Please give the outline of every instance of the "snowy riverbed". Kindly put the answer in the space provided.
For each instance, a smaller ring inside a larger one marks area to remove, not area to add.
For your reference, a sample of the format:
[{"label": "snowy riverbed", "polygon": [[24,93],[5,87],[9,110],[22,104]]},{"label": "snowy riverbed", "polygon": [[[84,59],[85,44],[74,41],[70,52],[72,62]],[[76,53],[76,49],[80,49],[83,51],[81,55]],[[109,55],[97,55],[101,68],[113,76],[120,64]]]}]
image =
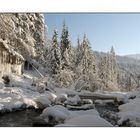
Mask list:
[{"label": "snowy riverbed", "polygon": [[129,93],[121,92],[112,92],[98,91],[94,93],[85,91],[78,92],[71,89],[61,88],[55,88],[50,91],[46,91],[43,93],[39,93],[36,87],[31,85],[33,78],[32,80],[33,75],[29,74],[26,74],[22,77],[14,77],[17,78],[13,81],[11,86],[7,87],[1,84],[0,93],[0,126],[32,126],[35,124],[45,126],[105,126],[139,126],[140,122],[140,118],[139,111],[140,106],[139,102],[140,98],[139,92],[133,92]]}]

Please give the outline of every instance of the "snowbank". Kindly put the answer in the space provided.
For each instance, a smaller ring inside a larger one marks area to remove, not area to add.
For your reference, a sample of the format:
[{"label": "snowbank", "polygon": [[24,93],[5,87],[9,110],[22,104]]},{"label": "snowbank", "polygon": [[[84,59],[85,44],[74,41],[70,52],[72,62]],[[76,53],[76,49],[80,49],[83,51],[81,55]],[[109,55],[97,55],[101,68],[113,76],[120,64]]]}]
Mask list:
[{"label": "snowbank", "polygon": [[33,108],[37,109],[39,108],[43,109],[49,106],[53,103],[54,103],[57,96],[53,93],[49,91],[46,91],[42,94],[41,95],[38,91],[37,93],[36,87],[35,87],[31,85],[33,77],[37,78],[36,77],[36,74],[33,72],[27,72],[20,76],[14,75],[10,77],[11,79],[11,83],[10,87],[4,87],[0,88],[0,104],[1,104],[0,108],[1,108],[0,110],[4,110],[3,109],[8,111],[12,111],[17,109],[17,110],[21,108],[21,109],[26,106],[26,108]]},{"label": "snowbank", "polygon": [[120,113],[119,111],[118,115],[120,118],[120,120],[118,122],[119,125],[121,125],[125,122],[128,121],[134,126],[140,126],[140,98],[135,98],[137,99],[130,100],[130,102],[122,105],[120,106],[119,107]]},{"label": "snowbank", "polygon": [[56,106],[46,108],[42,113],[40,116],[40,117],[45,123],[52,124],[58,126],[113,126],[110,123],[100,117],[98,112],[94,109],[92,109],[84,111],[83,110],[77,111],[70,111],[68,110],[64,107],[60,105],[54,105]]}]

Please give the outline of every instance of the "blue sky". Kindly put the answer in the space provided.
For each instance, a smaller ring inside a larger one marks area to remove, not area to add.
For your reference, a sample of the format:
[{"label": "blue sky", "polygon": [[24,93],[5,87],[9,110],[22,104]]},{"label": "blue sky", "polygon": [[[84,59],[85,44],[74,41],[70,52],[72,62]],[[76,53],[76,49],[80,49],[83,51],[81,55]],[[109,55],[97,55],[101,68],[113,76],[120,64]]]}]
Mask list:
[{"label": "blue sky", "polygon": [[45,16],[45,21],[48,27],[48,37],[51,38],[52,36],[52,30],[56,27],[58,31],[60,38],[63,23],[64,19],[68,27],[70,35],[70,39],[71,39],[73,45],[76,45],[76,43],[78,35],[80,36],[81,40],[82,40],[84,32],[85,33],[86,33],[88,38],[89,38],[93,50],[106,52],[110,50],[111,46],[113,45],[117,54],[120,55],[132,54],[136,54],[140,53],[140,14],[104,14],[99,13],[81,14],[68,14],[57,13],[59,14],[51,13],[46,13]]}]

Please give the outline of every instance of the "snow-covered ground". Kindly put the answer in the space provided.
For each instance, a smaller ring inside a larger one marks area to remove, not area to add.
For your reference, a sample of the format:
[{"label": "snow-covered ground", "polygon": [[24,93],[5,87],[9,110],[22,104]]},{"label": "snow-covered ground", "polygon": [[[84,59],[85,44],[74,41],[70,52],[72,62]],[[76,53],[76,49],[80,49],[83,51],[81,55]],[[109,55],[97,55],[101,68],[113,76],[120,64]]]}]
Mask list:
[{"label": "snow-covered ground", "polygon": [[[25,73],[21,76],[14,75],[13,77],[10,77],[10,83],[9,87],[5,87],[1,79],[0,86],[0,103],[1,105],[0,112],[7,111],[12,111],[16,109],[20,108],[24,106],[24,108],[27,107],[27,108],[30,107],[38,108],[37,102],[35,102],[42,99],[40,99],[42,95],[38,92],[37,91],[36,87],[31,85],[33,81],[33,77],[35,77],[35,74],[33,73]],[[47,93],[43,95],[45,95],[47,96],[51,94]],[[44,102],[43,100],[42,102]]]},{"label": "snow-covered ground", "polygon": [[129,103],[124,104],[120,106],[119,107],[119,111],[118,116],[120,117],[120,121],[119,119],[118,124],[121,124],[119,125],[123,124],[123,123],[128,121],[132,126],[140,126],[140,98],[135,98],[137,99],[130,100]]},{"label": "snow-covered ground", "polygon": [[107,92],[99,91],[92,93],[93,92],[84,91],[78,92],[71,89],[61,88],[54,88],[53,90],[49,91],[46,90],[40,93],[37,86],[32,85],[35,79],[37,79],[36,74],[32,72],[28,72],[23,74],[22,76],[17,76],[11,77],[10,87],[5,87],[1,79],[0,82],[0,112],[2,113],[6,112],[10,112],[31,107],[37,109],[44,109],[40,116],[47,124],[50,120],[56,123],[56,126],[113,126],[109,122],[102,118],[100,116],[95,107],[94,102],[90,99],[81,99],[80,96],[92,96],[96,97],[95,104],[103,105],[110,104],[115,104],[115,102],[122,104],[118,107],[119,111],[117,114],[119,118],[118,125],[122,125],[124,122],[128,121],[134,126],[140,126],[140,96],[139,92]]},{"label": "snow-covered ground", "polygon": [[112,126],[111,124],[104,119],[100,117],[98,112],[94,109],[89,110],[85,111],[70,111],[65,108],[65,107],[58,105],[55,106],[46,108],[43,112],[40,117],[46,121],[48,124],[51,121],[56,122],[59,124],[55,126],[60,126],[88,126]]}]

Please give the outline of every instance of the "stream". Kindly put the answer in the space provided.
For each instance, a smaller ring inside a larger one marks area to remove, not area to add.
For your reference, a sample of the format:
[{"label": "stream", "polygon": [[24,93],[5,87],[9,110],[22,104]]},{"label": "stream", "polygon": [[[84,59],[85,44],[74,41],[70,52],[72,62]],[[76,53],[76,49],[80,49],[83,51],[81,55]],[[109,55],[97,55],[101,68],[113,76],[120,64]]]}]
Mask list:
[{"label": "stream", "polygon": [[[31,109],[25,109],[27,110],[18,111],[9,113],[1,114],[0,115],[0,127],[31,127],[35,126],[33,124],[34,118],[38,117],[41,113],[43,111],[39,110]],[[96,110],[99,112],[100,116],[108,121],[114,126],[118,125],[117,124],[117,120],[118,120],[116,113],[118,112],[118,107],[113,105],[107,105],[103,106],[99,105],[95,105]]]},{"label": "stream", "polygon": [[100,116],[109,122],[114,126],[117,126],[117,122],[119,118],[118,119],[117,113],[119,110],[118,111],[118,106],[117,105],[113,105],[109,104],[111,105],[103,105],[105,106],[99,105],[95,105],[96,110],[99,112]]},{"label": "stream", "polygon": [[41,114],[42,111],[41,110],[29,109],[25,109],[27,110],[18,111],[9,113],[1,114],[0,115],[0,127],[32,127],[33,119]]}]

